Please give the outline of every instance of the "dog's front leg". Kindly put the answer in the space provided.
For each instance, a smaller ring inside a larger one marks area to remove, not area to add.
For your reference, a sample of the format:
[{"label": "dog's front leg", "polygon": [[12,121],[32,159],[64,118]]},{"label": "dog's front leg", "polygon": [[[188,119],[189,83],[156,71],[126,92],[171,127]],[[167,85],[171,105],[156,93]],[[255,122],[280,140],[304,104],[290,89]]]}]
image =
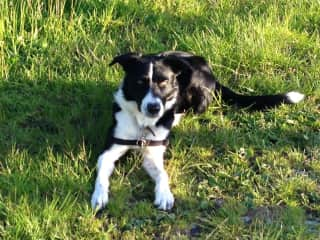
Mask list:
[{"label": "dog's front leg", "polygon": [[163,155],[165,150],[165,146],[160,146],[156,147],[147,147],[144,151],[144,157],[143,166],[144,168],[152,178],[155,182],[155,199],[154,204],[158,206],[159,209],[165,210],[169,210],[173,207],[174,203],[174,198],[170,190],[168,177],[167,173],[164,168]]},{"label": "dog's front leg", "polygon": [[129,148],[125,146],[113,144],[110,148],[106,150],[100,155],[98,159],[97,170],[97,176],[95,184],[95,189],[91,199],[91,205],[94,210],[99,210],[103,208],[108,202],[109,182],[109,178],[113,171],[115,163]]}]

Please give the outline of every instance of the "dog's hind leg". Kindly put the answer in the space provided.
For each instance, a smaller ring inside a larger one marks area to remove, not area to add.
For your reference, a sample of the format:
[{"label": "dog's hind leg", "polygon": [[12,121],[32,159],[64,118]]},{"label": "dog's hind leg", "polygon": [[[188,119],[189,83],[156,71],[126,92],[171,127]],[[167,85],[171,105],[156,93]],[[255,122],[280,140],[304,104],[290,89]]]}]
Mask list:
[{"label": "dog's hind leg", "polygon": [[164,168],[163,158],[165,147],[160,145],[159,147],[148,147],[143,151],[144,156],[143,167],[155,182],[155,199],[154,204],[158,206],[159,209],[165,210],[169,210],[173,207],[174,203],[174,198],[170,190],[169,183],[168,175]]},{"label": "dog's hind leg", "polygon": [[93,209],[98,210],[102,209],[108,202],[109,183],[109,179],[114,169],[115,162],[128,150],[128,146],[119,145],[113,144],[109,149],[104,151],[98,158],[97,175],[94,193],[92,194],[91,203]]}]

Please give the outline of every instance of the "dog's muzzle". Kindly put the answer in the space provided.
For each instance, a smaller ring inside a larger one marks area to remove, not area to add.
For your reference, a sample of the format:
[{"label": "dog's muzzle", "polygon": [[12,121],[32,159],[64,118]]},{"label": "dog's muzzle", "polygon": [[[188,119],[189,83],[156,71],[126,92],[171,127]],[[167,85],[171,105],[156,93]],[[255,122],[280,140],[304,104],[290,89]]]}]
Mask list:
[{"label": "dog's muzzle", "polygon": [[151,116],[155,116],[158,115],[161,109],[161,107],[160,103],[156,102],[154,103],[148,103],[146,108],[147,108],[148,115],[149,113]]},{"label": "dog's muzzle", "polygon": [[156,118],[162,115],[164,110],[164,108],[162,102],[160,98],[155,96],[150,90],[147,95],[143,98],[141,106],[141,112],[148,117],[152,118]]}]

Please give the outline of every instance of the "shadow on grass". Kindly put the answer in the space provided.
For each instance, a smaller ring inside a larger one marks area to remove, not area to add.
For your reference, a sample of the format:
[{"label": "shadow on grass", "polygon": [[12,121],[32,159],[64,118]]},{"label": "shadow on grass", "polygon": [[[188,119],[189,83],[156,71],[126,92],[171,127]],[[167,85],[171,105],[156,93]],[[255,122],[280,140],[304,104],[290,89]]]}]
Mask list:
[{"label": "shadow on grass", "polygon": [[[83,146],[93,153],[89,164],[95,165],[97,155],[103,151],[107,131],[110,124],[113,92],[116,87],[105,82],[75,81],[44,81],[40,82],[26,81],[3,81],[0,85],[0,129],[1,133],[0,142],[0,153],[4,158],[13,148],[26,151],[31,155],[46,152],[48,147],[57,153],[77,152]],[[182,148],[190,148],[196,145],[207,148],[212,148],[216,151],[225,152],[231,149],[235,151],[246,146],[261,150],[265,148],[280,152],[284,147],[308,148],[320,147],[315,134],[311,132],[310,138],[307,140],[303,137],[304,133],[279,129],[270,129],[266,130],[256,129],[253,134],[244,132],[244,130],[224,129],[208,130],[205,125],[198,132],[183,132],[178,129],[174,129],[174,142],[182,140]]]},{"label": "shadow on grass", "polygon": [[88,203],[92,187],[91,171],[95,168],[97,155],[101,152],[104,146],[111,116],[113,93],[115,86],[104,81],[97,82],[80,80],[68,81],[33,81],[12,79],[8,81],[0,81],[0,182],[2,186],[1,196],[6,196],[6,201],[19,204],[26,200],[30,206],[51,204],[47,200],[63,204],[67,196],[84,206]]},{"label": "shadow on grass", "polygon": [[112,93],[115,87],[102,81],[98,82],[82,81],[41,81],[37,82],[29,81],[4,81],[0,83],[0,104],[1,108],[0,129],[1,133],[0,142],[0,153],[2,156],[11,151],[13,146],[17,149],[25,150],[30,154],[37,154],[45,150],[49,147],[55,152],[66,152],[79,149],[79,146],[84,145],[96,155],[103,147],[108,126],[108,121],[111,120]]}]

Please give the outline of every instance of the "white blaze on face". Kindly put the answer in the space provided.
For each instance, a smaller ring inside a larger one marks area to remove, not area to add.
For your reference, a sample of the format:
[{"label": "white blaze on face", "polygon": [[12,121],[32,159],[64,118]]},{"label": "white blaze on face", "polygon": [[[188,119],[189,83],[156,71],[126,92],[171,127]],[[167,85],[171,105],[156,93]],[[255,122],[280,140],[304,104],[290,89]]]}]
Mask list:
[{"label": "white blaze on face", "polygon": [[148,76],[150,81],[152,81],[153,75],[153,63],[150,63],[149,68]]},{"label": "white blaze on face", "polygon": [[[155,96],[154,95],[152,92],[151,87],[145,96],[142,100],[141,107],[141,112],[146,116],[151,117],[160,117],[163,115],[164,111],[164,107],[160,98]],[[148,105],[152,105],[153,104],[159,104],[160,108],[159,112],[155,116],[151,116],[151,115],[148,110]],[[152,82],[153,74],[153,64],[151,63],[150,62],[148,75],[150,82]]]}]

